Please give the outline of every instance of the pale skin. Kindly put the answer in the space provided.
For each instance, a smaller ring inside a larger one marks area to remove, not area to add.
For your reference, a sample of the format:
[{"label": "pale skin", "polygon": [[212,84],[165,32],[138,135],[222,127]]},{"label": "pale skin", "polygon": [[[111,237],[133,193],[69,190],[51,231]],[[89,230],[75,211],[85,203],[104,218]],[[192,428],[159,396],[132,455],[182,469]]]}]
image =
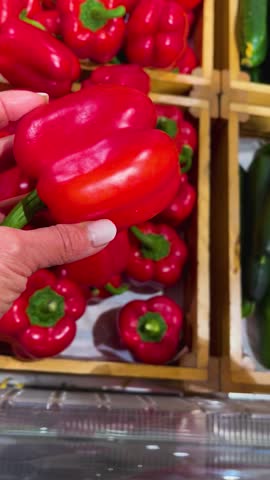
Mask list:
[{"label": "pale skin", "polygon": [[[114,237],[116,233],[116,228],[110,220],[105,219],[92,222],[88,222],[72,225],[58,225],[30,231],[17,230],[6,227],[0,227],[0,317],[9,309],[13,302],[25,289],[28,277],[38,269],[71,262],[96,253],[104,248]],[[0,93],[0,128],[4,128],[11,121],[15,121],[34,108],[48,101],[46,95],[23,91],[7,91]],[[13,142],[13,136],[0,139],[0,158],[6,150],[12,148]]]}]

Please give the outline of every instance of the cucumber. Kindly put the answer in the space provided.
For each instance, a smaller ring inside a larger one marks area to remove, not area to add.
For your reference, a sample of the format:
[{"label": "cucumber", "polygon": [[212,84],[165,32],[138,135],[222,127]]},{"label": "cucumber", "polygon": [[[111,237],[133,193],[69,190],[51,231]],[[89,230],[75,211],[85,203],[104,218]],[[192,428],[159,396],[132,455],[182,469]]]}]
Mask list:
[{"label": "cucumber", "polygon": [[260,350],[259,354],[261,363],[267,368],[270,369],[270,293],[269,290],[264,299],[261,303],[258,308],[259,326]]},{"label": "cucumber", "polygon": [[247,173],[241,172],[240,176],[241,182],[241,255],[242,277],[242,288],[243,304],[258,302],[264,297],[270,282],[270,260],[265,251],[265,238],[270,227],[265,224],[265,230],[262,230],[262,216],[264,203],[270,189],[270,144],[266,144],[257,151],[251,166]]},{"label": "cucumber", "polygon": [[268,44],[268,37],[267,32],[268,28],[268,0],[239,0],[238,30],[239,42],[240,60],[243,67],[253,68],[259,66],[264,62],[267,54]]}]

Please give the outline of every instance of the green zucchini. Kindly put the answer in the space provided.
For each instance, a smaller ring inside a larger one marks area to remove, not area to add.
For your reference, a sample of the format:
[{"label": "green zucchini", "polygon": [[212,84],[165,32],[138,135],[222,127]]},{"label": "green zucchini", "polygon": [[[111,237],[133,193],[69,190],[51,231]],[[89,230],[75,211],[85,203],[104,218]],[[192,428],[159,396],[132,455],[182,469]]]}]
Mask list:
[{"label": "green zucchini", "polygon": [[266,144],[257,150],[256,154],[251,166],[247,173],[241,172],[241,255],[242,277],[242,288],[243,304],[246,305],[251,302],[258,302],[263,298],[270,283],[270,260],[267,255],[262,240],[262,232],[266,238],[269,224],[265,225],[265,231],[262,230],[262,221],[261,217],[264,209],[264,203],[270,189],[270,144]]},{"label": "green zucchini", "polygon": [[264,299],[261,303],[258,308],[259,328],[259,341],[260,345],[259,354],[261,363],[267,368],[270,369],[270,293],[269,290]]},{"label": "green zucchini", "polygon": [[268,37],[267,33],[268,27],[268,0],[239,0],[238,31],[238,36],[241,66],[251,68],[261,65],[265,60],[267,54],[268,44]]}]

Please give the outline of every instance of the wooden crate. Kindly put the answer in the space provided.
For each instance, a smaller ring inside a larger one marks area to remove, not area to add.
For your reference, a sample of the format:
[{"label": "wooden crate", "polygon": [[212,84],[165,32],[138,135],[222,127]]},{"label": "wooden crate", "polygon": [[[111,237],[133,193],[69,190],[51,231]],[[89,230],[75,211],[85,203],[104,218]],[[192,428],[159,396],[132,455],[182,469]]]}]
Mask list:
[{"label": "wooden crate", "polygon": [[[210,99],[215,98],[220,88],[220,76],[219,72],[213,70],[214,60],[214,25],[215,21],[214,14],[214,8],[215,0],[204,0],[202,10],[201,8],[202,32],[198,27],[198,35],[195,31],[195,44],[202,44],[202,50],[199,54],[201,66],[193,71],[191,75],[186,75],[174,73],[161,69],[146,69],[151,79],[151,91],[155,93],[181,95],[192,90],[194,98],[205,98]],[[86,62],[82,62],[82,67],[84,71],[90,71],[95,67],[90,65]]]},{"label": "wooden crate", "polygon": [[199,146],[197,166],[194,166],[198,192],[197,208],[192,218],[188,241],[190,254],[190,266],[185,287],[184,298],[187,305],[187,324],[192,327],[192,352],[185,355],[181,360],[179,366],[157,366],[111,362],[55,358],[32,362],[22,362],[7,356],[0,356],[0,371],[29,372],[87,375],[97,375],[136,378],[150,378],[205,382],[208,377],[209,353],[209,224],[209,166],[210,156],[209,151],[210,137],[209,133],[210,125],[209,105],[208,101],[185,97],[175,97],[163,95],[152,94],[153,101],[160,103],[178,105],[191,111],[198,118],[199,134]]},{"label": "wooden crate", "polygon": [[270,85],[266,84],[256,83],[251,82],[247,73],[241,72],[238,47],[237,42],[237,23],[239,4],[239,0],[216,0],[216,11],[215,18],[217,23],[215,33],[215,67],[222,71],[221,78],[221,89],[224,95],[228,96],[229,100],[233,102],[245,103],[263,106],[270,106]]},{"label": "wooden crate", "polygon": [[215,154],[212,165],[211,193],[213,198],[211,213],[212,218],[211,233],[212,242],[211,247],[211,304],[212,314],[211,322],[213,336],[219,336],[220,341],[217,352],[222,355],[221,366],[221,389],[226,392],[232,391],[243,392],[270,392],[270,372],[260,371],[253,364],[252,359],[244,355],[242,348],[243,326],[241,315],[241,274],[240,251],[240,209],[238,152],[240,135],[247,135],[270,138],[270,108],[238,104],[233,102],[226,105],[228,120],[221,125],[215,140]]}]

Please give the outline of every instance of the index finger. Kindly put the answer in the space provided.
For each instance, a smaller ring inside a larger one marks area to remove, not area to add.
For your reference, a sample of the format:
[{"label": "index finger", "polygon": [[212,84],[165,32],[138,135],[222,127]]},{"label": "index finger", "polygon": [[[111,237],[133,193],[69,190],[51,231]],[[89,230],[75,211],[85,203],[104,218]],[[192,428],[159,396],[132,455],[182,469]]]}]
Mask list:
[{"label": "index finger", "polygon": [[9,124],[9,123],[17,120],[30,111],[38,106],[48,102],[48,94],[41,94],[28,91],[10,90],[6,91],[0,92],[0,130]]}]

